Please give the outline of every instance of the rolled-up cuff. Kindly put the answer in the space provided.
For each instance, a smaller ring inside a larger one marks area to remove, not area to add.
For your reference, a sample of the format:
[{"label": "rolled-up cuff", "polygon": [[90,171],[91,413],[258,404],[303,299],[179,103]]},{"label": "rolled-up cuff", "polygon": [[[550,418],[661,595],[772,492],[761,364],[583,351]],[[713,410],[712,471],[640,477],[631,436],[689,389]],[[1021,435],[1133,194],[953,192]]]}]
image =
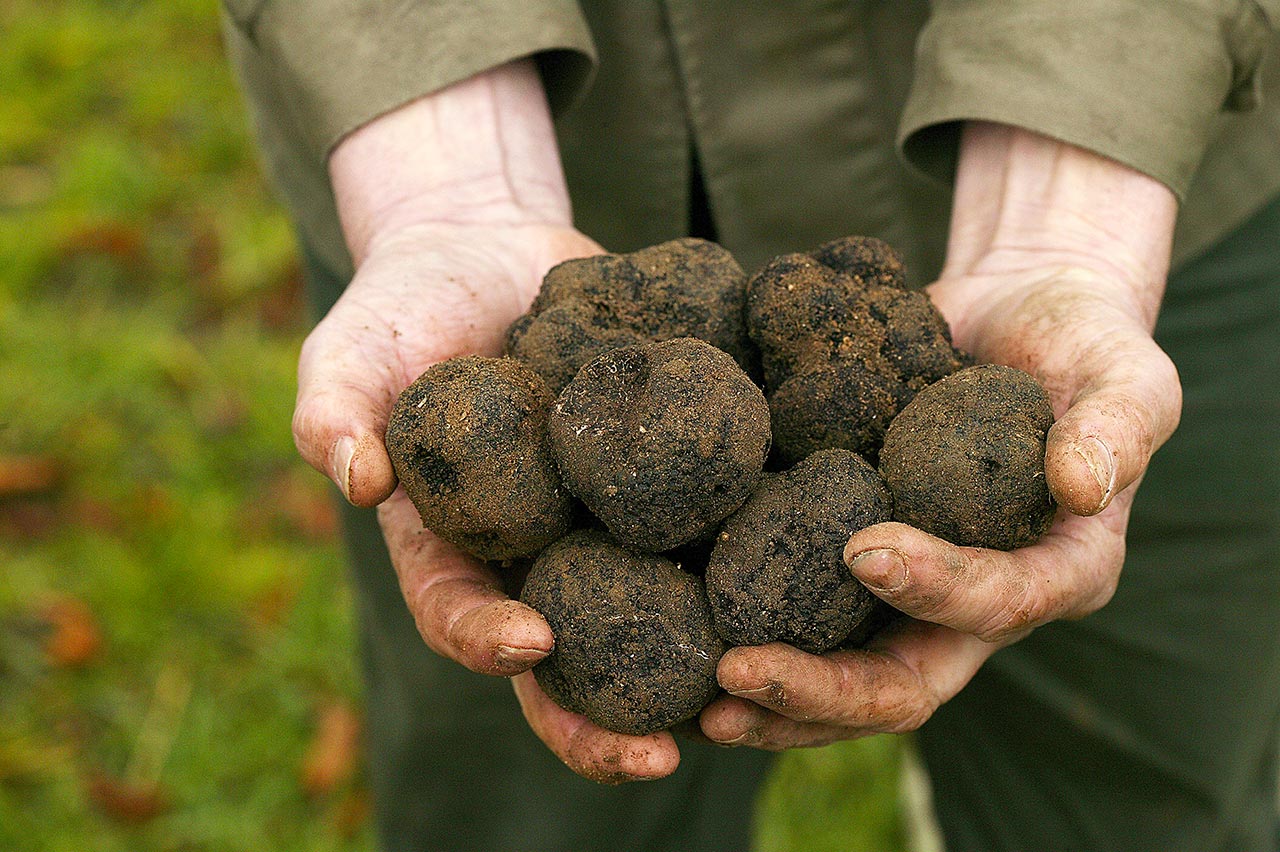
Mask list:
[{"label": "rolled-up cuff", "polygon": [[934,15],[919,36],[913,85],[899,128],[898,142],[905,159],[924,172],[943,181],[953,180],[960,122],[980,119],[1023,127],[1104,155],[1160,180],[1182,199],[1210,139],[1216,117],[1223,109],[1249,108],[1255,101],[1255,76],[1268,34],[1267,20],[1253,3],[1223,3],[1216,13],[1203,2],[1150,3],[1115,0],[936,2]]},{"label": "rolled-up cuff", "polygon": [[571,0],[446,0],[427,3],[396,0],[269,0],[260,3],[244,0],[231,9],[235,24],[245,32],[268,69],[274,85],[303,135],[308,153],[322,163],[334,145],[355,128],[410,101],[491,68],[519,58],[536,56],[553,110],[563,109],[585,86],[593,69],[594,53],[591,36],[577,4]]}]

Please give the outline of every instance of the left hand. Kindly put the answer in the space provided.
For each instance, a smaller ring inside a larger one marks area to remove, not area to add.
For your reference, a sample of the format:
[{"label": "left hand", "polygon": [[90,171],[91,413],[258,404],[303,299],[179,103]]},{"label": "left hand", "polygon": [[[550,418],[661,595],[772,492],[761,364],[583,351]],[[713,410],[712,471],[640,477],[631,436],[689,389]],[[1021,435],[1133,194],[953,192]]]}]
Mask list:
[{"label": "left hand", "polygon": [[1024,131],[993,125],[972,125],[964,135],[947,267],[928,292],[951,325],[956,343],[983,361],[1017,366],[1035,376],[1048,389],[1057,420],[1049,434],[1045,465],[1048,484],[1060,507],[1050,533],[1033,545],[1009,552],[959,547],[900,523],[880,524],[854,534],[844,554],[852,573],[881,598],[909,615],[879,634],[863,649],[812,656],[782,643],[731,649],[719,663],[718,680],[728,692],[701,713],[701,728],[712,741],[774,750],[819,745],[873,733],[914,731],[963,687],[991,654],[1052,620],[1083,617],[1106,604],[1116,588],[1124,556],[1126,527],[1135,489],[1153,453],[1176,427],[1182,398],[1175,368],[1150,337],[1163,289],[1176,202],[1164,186],[1113,161]]}]

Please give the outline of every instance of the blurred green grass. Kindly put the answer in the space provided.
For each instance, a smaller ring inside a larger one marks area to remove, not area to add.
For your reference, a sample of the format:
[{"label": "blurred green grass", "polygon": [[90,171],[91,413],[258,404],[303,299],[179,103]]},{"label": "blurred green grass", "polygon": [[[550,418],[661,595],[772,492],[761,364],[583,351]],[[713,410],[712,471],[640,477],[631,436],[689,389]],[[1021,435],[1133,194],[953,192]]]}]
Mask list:
[{"label": "blurred green grass", "polygon": [[[349,601],[328,487],[296,459],[289,431],[296,354],[307,325],[290,226],[262,183],[218,35],[216,0],[0,0],[0,366],[0,850],[372,850],[367,798],[350,736],[360,703]],[[901,850],[903,833],[894,803],[898,745],[888,738],[786,755],[765,792],[757,818],[763,850]]]}]

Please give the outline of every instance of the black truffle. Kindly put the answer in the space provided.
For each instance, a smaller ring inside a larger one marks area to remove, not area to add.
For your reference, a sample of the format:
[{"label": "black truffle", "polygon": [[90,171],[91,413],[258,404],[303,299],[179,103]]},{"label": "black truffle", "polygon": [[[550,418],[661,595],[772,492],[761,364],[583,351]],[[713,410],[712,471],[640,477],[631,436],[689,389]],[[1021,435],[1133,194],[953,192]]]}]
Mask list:
[{"label": "black truffle", "polygon": [[769,411],[761,391],[727,354],[700,340],[685,338],[616,349],[593,360],[567,385],[553,407],[548,427],[551,444],[565,483],[625,546],[652,552],[665,551],[703,536],[744,501],[760,476],[770,446]]},{"label": "black truffle", "polygon": [[1055,509],[1044,475],[1046,435],[1055,418],[1045,391],[1033,377],[1015,368],[982,364],[955,373],[922,390],[891,423],[880,457],[880,469],[894,497],[894,518],[959,545],[1009,550],[1034,543],[1050,528]]},{"label": "black truffle", "polygon": [[481,559],[504,560],[533,555],[571,529],[573,500],[563,487],[547,442],[546,425],[552,398],[539,375],[517,361],[466,356],[445,361],[430,368],[400,394],[389,419],[385,440],[394,469],[428,530]]},{"label": "black truffle", "polygon": [[952,346],[948,325],[924,293],[901,289],[901,263],[886,245],[851,237],[820,248],[821,262],[810,254],[783,255],[766,264],[748,283],[748,331],[762,353],[766,391],[773,411],[776,446],[784,461],[794,462],[821,448],[845,448],[874,459],[890,420],[920,389],[966,364],[966,357]]},{"label": "black truffle", "polygon": [[757,645],[780,640],[811,653],[820,653],[842,644],[874,612],[875,597],[851,575],[842,558],[849,537],[859,529],[891,519],[891,498],[876,470],[859,456],[845,449],[820,450],[785,473],[767,475],[741,508],[724,523],[706,571],[706,583],[718,633],[730,645]]},{"label": "black truffle", "polygon": [[530,571],[520,599],[546,617],[556,639],[553,651],[532,670],[541,688],[562,707],[584,715],[602,727],[625,734],[642,735],[665,729],[694,716],[717,694],[716,667],[725,647],[715,632],[701,579],[682,570],[663,557],[626,551],[600,532],[578,531],[548,547]]},{"label": "black truffle", "polygon": [[621,346],[686,337],[701,339],[732,355],[745,369],[751,369],[755,356],[744,326],[745,274],[729,252],[713,242],[685,237],[627,254],[608,254],[567,261],[551,269],[529,311],[513,323],[507,334],[506,353],[528,363],[543,376],[555,394],[592,358]]}]

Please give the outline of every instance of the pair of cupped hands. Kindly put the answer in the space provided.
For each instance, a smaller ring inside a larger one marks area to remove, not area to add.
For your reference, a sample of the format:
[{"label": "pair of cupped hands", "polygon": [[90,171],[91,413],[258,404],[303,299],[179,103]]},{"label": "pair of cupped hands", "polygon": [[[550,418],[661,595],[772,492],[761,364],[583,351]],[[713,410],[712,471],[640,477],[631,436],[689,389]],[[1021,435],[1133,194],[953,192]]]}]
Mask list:
[{"label": "pair of cupped hands", "polygon": [[[1017,128],[970,122],[962,136],[946,266],[927,292],[951,326],[955,343],[981,361],[1012,365],[1033,374],[1048,390],[1057,419],[1048,436],[1045,475],[1060,508],[1050,532],[1036,544],[1009,553],[957,546],[900,523],[880,523],[853,534],[843,555],[851,575],[907,615],[859,649],[811,655],[781,643],[729,649],[716,674],[725,692],[700,713],[695,730],[716,743],[773,750],[820,745],[875,733],[913,731],[962,688],[992,654],[1052,620],[1084,617],[1107,603],[1117,586],[1124,555],[1126,526],[1134,492],[1151,455],[1176,427],[1181,401],[1177,371],[1150,337],[1163,290],[1176,203],[1164,185],[1104,157]],[[527,721],[539,738],[577,774],[607,782],[660,778],[676,770],[680,753],[671,732],[632,737],[607,730],[557,706],[541,691],[529,670],[554,648],[553,633],[541,615],[506,596],[496,572],[427,532],[394,476],[382,437],[397,393],[433,363],[464,354],[499,355],[506,327],[527,308],[550,266],[604,250],[573,227],[549,119],[535,71],[520,62],[461,83],[383,116],[345,139],[328,161],[345,234],[357,271],[347,290],[302,346],[294,435],[304,459],[331,478],[355,506],[375,506],[404,598],[428,647],[475,672],[510,677]]]}]

